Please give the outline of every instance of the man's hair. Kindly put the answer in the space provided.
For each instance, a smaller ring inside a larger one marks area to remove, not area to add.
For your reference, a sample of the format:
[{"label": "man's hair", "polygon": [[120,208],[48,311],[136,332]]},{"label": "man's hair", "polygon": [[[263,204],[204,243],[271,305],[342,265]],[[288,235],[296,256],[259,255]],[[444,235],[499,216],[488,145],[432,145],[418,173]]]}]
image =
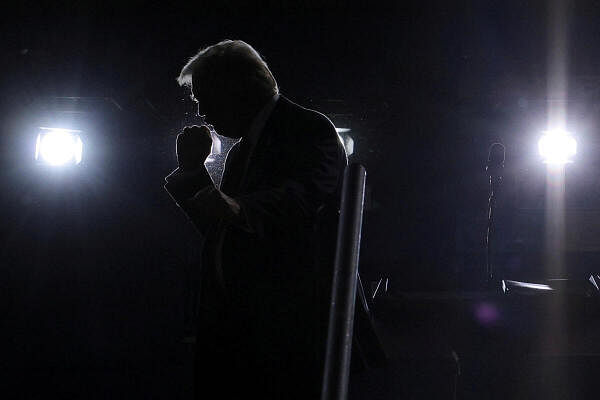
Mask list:
[{"label": "man's hair", "polygon": [[202,49],[186,63],[176,81],[182,86],[192,86],[192,80],[196,84],[209,81],[218,82],[228,82],[243,90],[251,91],[251,93],[261,96],[273,96],[279,92],[277,83],[266,63],[253,47],[241,40],[225,40]]}]

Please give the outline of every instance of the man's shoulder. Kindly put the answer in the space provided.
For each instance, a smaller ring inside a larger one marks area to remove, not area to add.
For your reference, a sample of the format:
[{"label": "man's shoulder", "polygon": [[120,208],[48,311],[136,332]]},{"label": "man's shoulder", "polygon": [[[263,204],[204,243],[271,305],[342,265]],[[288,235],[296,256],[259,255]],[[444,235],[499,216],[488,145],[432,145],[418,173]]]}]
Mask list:
[{"label": "man's shoulder", "polygon": [[280,96],[279,101],[281,107],[278,107],[281,115],[280,114],[281,119],[285,122],[288,128],[292,128],[292,130],[304,130],[308,128],[312,131],[318,132],[322,134],[328,134],[335,135],[336,133],[335,127],[331,120],[327,116],[320,112],[298,104],[295,102],[284,96]]},{"label": "man's shoulder", "polygon": [[293,159],[302,155],[306,151],[313,151],[317,149],[321,152],[329,154],[334,158],[339,159],[340,165],[346,163],[346,155],[344,147],[333,123],[327,116],[315,110],[299,105],[286,97],[280,96],[267,124],[265,138],[263,142],[264,147],[279,155],[284,154]]},{"label": "man's shoulder", "polygon": [[282,95],[281,94],[278,101],[277,110],[280,111],[282,117],[297,119],[302,119],[308,122],[311,122],[335,129],[334,125],[328,117],[322,113],[313,109],[301,105]]}]

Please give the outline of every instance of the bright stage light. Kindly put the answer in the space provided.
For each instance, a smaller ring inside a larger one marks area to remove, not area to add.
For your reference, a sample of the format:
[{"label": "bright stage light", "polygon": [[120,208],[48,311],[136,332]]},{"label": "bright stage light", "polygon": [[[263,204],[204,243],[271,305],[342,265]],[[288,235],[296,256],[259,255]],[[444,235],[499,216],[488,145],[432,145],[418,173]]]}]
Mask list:
[{"label": "bright stage light", "polygon": [[347,156],[351,156],[354,152],[354,141],[352,137],[348,134],[351,130],[350,128],[341,128],[335,127],[336,131],[342,140]]},{"label": "bright stage light", "polygon": [[347,156],[349,156],[353,154],[354,152],[354,141],[351,136],[346,136],[344,139],[344,145],[346,152]]},{"label": "bright stage light", "polygon": [[571,136],[569,132],[563,131],[545,131],[538,143],[538,150],[545,163],[558,165],[572,162],[572,157],[576,154],[577,148],[577,141]]},{"label": "bright stage light", "polygon": [[83,144],[79,134],[81,131],[68,129],[39,127],[41,128],[37,137],[35,155],[36,160],[45,164],[53,166],[59,166],[69,164],[78,164],[82,161]]}]

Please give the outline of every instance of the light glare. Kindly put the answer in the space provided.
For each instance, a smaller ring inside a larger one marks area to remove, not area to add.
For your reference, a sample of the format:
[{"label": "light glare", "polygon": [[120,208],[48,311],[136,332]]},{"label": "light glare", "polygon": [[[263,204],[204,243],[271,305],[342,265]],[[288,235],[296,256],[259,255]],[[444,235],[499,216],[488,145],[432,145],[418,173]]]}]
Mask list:
[{"label": "light glare", "polygon": [[336,131],[342,140],[347,156],[351,156],[354,152],[354,140],[347,134],[352,130],[349,128],[343,128],[335,127]]},{"label": "light glare", "polygon": [[82,159],[83,142],[78,134],[80,131],[57,128],[48,128],[40,127],[40,131],[37,138],[36,145],[35,159],[52,166],[57,166],[64,165],[68,163],[79,164]]},{"label": "light glare", "polygon": [[348,157],[354,153],[354,141],[351,136],[346,136],[344,139],[344,146]]},{"label": "light glare", "polygon": [[544,136],[542,136],[538,142],[538,150],[545,163],[552,164],[564,164],[572,162],[572,157],[575,156],[577,149],[577,142],[568,132],[562,131],[546,131]]}]

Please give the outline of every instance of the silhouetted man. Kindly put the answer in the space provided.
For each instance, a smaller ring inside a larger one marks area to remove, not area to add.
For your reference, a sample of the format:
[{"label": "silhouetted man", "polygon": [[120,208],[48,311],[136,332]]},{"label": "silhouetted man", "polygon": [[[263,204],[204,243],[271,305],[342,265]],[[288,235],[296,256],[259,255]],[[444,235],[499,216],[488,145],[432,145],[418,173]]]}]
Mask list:
[{"label": "silhouetted man", "polygon": [[179,83],[190,87],[200,113],[223,136],[241,139],[228,154],[221,186],[214,186],[203,164],[211,149],[211,136],[207,126],[187,127],[177,138],[178,168],[166,178],[166,189],[195,225],[204,238],[198,324],[196,367],[196,397],[201,398],[225,398],[317,399],[321,383],[337,216],[343,171],[346,164],[346,155],[333,125],[324,115],[297,105],[280,94],[274,77],[258,53],[245,42],[226,40],[202,50],[185,65],[178,79]]}]

